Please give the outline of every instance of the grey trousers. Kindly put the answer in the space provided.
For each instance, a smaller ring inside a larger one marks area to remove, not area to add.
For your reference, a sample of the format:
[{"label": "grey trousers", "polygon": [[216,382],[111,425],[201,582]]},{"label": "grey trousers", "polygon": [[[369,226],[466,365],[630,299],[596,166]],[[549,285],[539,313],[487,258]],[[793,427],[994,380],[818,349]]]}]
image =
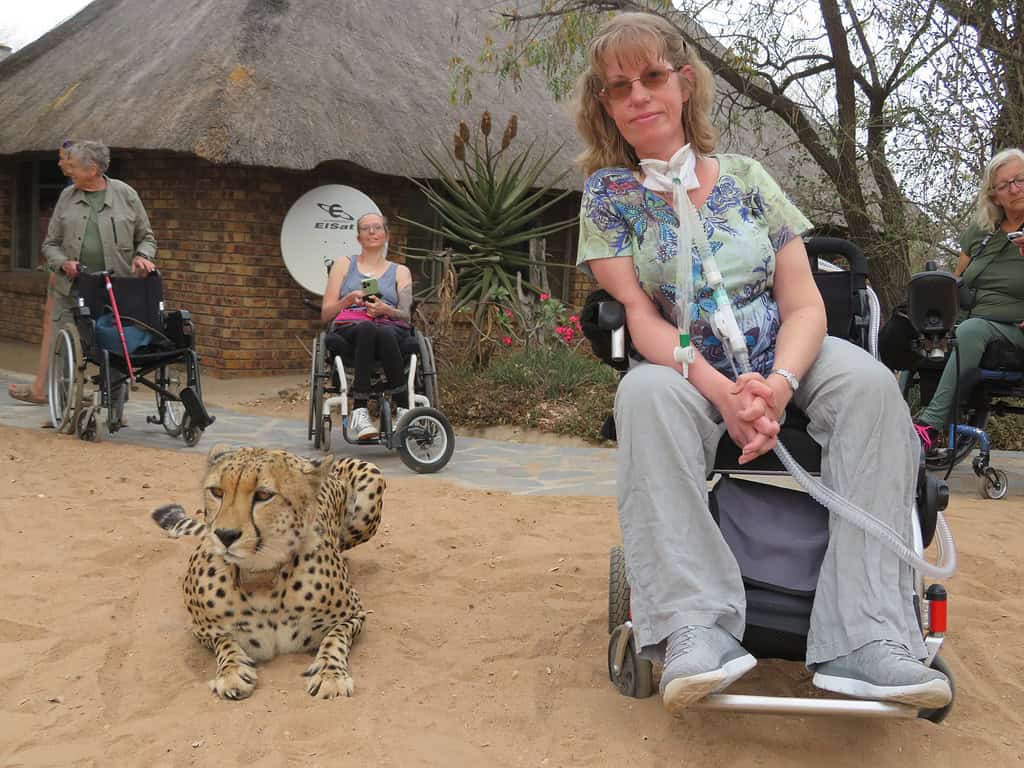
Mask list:
[{"label": "grey trousers", "polygon": [[[682,626],[718,624],[741,641],[745,626],[745,594],[739,568],[708,510],[706,475],[725,427],[717,410],[673,368],[640,363],[620,382],[615,403],[618,450],[617,496],[637,646],[649,650]],[[856,345],[828,337],[793,400],[810,418],[809,434],[822,446],[822,481],[840,495],[894,527],[912,544],[912,507],[920,449],[907,407],[891,372]],[[806,661],[809,665],[835,659],[877,639],[903,641],[919,659],[925,651],[913,604],[915,578],[912,569],[858,528],[830,514],[830,540],[820,572],[811,618]]]}]

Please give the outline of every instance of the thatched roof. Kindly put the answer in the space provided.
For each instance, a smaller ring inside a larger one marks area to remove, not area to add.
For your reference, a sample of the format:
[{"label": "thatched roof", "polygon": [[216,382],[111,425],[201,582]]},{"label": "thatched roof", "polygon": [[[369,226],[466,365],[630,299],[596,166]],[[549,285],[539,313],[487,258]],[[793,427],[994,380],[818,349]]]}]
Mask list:
[{"label": "thatched roof", "polygon": [[[71,19],[0,64],[0,156],[33,150],[50,151],[66,137],[96,138],[115,148],[191,153],[215,162],[309,170],[327,160],[343,160],[382,174],[428,177],[433,174],[418,149],[425,143],[447,142],[461,117],[477,122],[484,107],[493,113],[498,134],[511,113],[519,115],[519,136],[565,146],[551,167],[554,174],[570,166],[579,146],[567,104],[554,102],[538,73],[530,73],[522,90],[499,86],[493,77],[479,77],[470,109],[450,105],[448,61],[456,54],[473,61],[496,20],[494,0],[96,0]],[[769,146],[793,145],[788,131],[777,130],[771,142],[742,129],[731,131],[727,148],[763,158]],[[581,180],[575,175],[563,183],[574,188]],[[781,163],[767,161],[781,175]]]}]

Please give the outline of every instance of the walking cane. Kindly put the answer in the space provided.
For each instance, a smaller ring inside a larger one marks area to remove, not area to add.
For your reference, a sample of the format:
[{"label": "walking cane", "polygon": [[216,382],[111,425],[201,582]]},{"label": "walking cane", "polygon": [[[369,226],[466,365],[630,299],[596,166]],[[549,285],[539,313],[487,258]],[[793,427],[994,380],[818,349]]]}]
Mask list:
[{"label": "walking cane", "polygon": [[134,375],[121,320],[110,277],[110,273],[106,270],[103,274],[114,317],[115,323],[120,339],[129,376],[129,381],[134,384]]}]

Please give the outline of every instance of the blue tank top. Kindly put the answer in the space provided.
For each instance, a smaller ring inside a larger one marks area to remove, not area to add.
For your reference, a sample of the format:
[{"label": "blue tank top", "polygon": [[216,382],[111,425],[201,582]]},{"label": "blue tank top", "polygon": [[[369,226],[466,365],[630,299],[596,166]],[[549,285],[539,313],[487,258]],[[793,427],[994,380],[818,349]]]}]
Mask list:
[{"label": "blue tank top", "polygon": [[[394,308],[398,308],[397,279],[397,265],[392,262],[378,279],[378,284],[381,294],[381,299],[387,304]],[[358,269],[356,256],[351,256],[350,261],[350,266],[340,288],[338,298],[342,298],[349,293],[362,288],[362,280],[366,277]]]}]

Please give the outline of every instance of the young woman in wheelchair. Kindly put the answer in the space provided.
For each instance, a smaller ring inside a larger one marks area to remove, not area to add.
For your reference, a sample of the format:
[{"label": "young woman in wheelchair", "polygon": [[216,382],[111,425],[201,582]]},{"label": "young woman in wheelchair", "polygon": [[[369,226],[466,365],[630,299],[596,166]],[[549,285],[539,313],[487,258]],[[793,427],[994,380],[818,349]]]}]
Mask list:
[{"label": "young woman in wheelchair", "polygon": [[920,439],[926,451],[932,450],[950,418],[957,385],[958,372],[978,367],[988,344],[994,341],[1005,340],[1024,351],[1024,236],[1010,237],[1024,228],[1024,152],[1013,147],[997,153],[986,166],[980,185],[973,221],[960,239],[961,253],[955,272],[975,297],[970,308],[961,307],[961,318],[956,330],[957,346],[947,360],[935,391],[927,406],[917,415],[915,422]]},{"label": "young woman in wheelchair", "polygon": [[[716,135],[708,117],[713,98],[712,73],[667,21],[650,14],[621,14],[605,24],[589,46],[589,66],[577,86],[577,125],[587,147],[580,160],[588,175],[581,210],[579,265],[625,307],[628,332],[643,362],[633,361],[617,392],[615,407],[619,459],[617,494],[637,648],[650,652],[665,643],[661,691],[665,706],[673,713],[711,693],[723,690],[757,663],[741,645],[745,624],[745,593],[738,566],[708,510],[706,476],[723,430],[741,447],[743,464],[773,449],[786,406],[792,401],[809,416],[811,436],[822,445],[822,482],[912,541],[911,510],[920,451],[906,406],[891,372],[857,346],[825,335],[825,312],[799,235],[811,226],[761,166],[750,158],[714,152]],[[951,701],[948,678],[921,662],[926,655],[914,603],[915,573],[879,542],[832,515],[829,545],[819,575],[805,659],[818,687],[851,695],[937,708]],[[716,311],[714,284],[727,293],[754,372],[738,376],[708,318]],[[679,242],[692,242],[692,302],[676,288],[688,279],[678,267]],[[677,328],[676,303],[684,310]]]},{"label": "young woman in wheelchair", "polygon": [[[373,374],[379,363],[385,376],[388,395],[401,396],[407,391],[401,343],[411,332],[410,322],[413,292],[412,275],[407,267],[387,260],[388,220],[380,214],[368,213],[357,220],[357,238],[361,248],[360,253],[351,257],[341,256],[331,267],[321,306],[321,321],[332,325],[327,340],[328,349],[336,353],[344,344],[352,349],[354,361],[353,409],[349,425],[349,438],[355,440],[375,440],[380,429],[372,423],[367,406]],[[393,419],[397,423],[406,409],[398,406]],[[332,343],[332,338],[343,343]]]}]

